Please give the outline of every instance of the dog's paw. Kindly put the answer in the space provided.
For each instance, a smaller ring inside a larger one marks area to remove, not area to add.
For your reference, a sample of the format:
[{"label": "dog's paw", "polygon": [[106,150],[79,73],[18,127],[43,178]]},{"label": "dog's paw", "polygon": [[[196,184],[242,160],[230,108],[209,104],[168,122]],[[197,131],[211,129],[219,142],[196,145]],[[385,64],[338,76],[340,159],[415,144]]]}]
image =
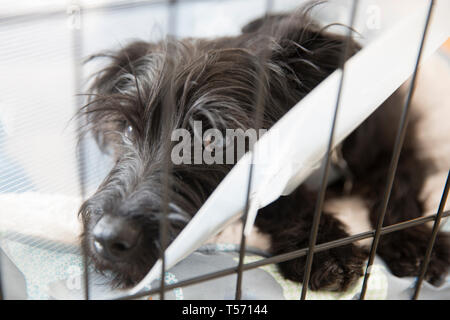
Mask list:
[{"label": "dog's paw", "polygon": [[[314,256],[309,283],[308,287],[312,290],[344,291],[353,286],[363,274],[363,269],[367,256],[367,252],[361,248],[355,245],[346,245],[346,246],[325,251],[313,254]],[[298,282],[302,282],[304,277],[306,257],[285,262],[279,265],[281,272],[285,278]]]},{"label": "dog's paw", "polygon": [[449,271],[450,267],[450,233],[439,233],[435,243],[433,249],[429,264],[425,275],[425,279],[432,284],[438,286],[442,284],[446,277]]},{"label": "dog's paw", "polygon": [[[406,232],[393,233],[386,239],[382,240],[380,248],[380,254],[387,264],[393,274],[399,277],[415,277],[419,275],[421,267],[431,235],[431,230],[425,227],[411,229]],[[442,283],[450,268],[450,233],[438,233],[432,252],[425,276],[425,280],[438,287]]]},{"label": "dog's paw", "polygon": [[331,261],[331,260],[326,261],[323,265],[318,268],[315,268],[312,272],[309,284],[309,288],[313,290],[341,291],[345,291],[356,283],[359,278],[363,275],[363,265],[364,261],[355,261],[354,259],[350,259],[342,263],[338,260]]}]

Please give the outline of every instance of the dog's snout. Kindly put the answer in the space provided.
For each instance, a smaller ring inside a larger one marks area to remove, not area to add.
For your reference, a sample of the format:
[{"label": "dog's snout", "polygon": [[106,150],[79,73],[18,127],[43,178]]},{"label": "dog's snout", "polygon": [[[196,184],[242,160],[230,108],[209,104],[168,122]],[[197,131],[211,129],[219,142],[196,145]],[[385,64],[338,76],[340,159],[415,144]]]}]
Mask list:
[{"label": "dog's snout", "polygon": [[140,229],[133,223],[121,217],[108,215],[104,215],[97,223],[93,231],[95,250],[100,254],[106,258],[114,260],[121,260],[127,257],[133,250],[137,246],[140,234]]}]

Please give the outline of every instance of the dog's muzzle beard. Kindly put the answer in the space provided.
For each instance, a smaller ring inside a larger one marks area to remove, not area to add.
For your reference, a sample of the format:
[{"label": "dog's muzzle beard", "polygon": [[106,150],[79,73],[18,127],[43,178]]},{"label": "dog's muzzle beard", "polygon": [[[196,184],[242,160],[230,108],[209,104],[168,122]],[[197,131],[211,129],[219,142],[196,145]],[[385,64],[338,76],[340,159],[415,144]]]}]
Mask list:
[{"label": "dog's muzzle beard", "polygon": [[176,237],[190,220],[191,215],[181,209],[183,202],[179,205],[172,201],[178,198],[172,197],[166,207],[168,211],[164,212],[163,197],[152,190],[163,190],[161,184],[149,183],[141,183],[134,186],[133,191],[126,190],[125,185],[118,182],[117,178],[110,176],[94,195],[81,206],[80,213],[83,217],[84,229],[82,240],[84,247],[96,270],[110,277],[114,286],[127,287],[135,284],[143,278],[162,253],[160,242],[160,222],[165,216],[167,228],[167,245]]}]

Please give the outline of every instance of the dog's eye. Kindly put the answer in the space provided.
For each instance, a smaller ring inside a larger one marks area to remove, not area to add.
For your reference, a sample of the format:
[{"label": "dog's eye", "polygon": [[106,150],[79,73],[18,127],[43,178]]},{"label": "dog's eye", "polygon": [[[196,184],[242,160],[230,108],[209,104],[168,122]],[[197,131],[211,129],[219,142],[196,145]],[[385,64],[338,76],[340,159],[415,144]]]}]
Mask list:
[{"label": "dog's eye", "polygon": [[230,141],[229,137],[224,137],[220,135],[207,135],[204,139],[204,145],[206,150],[211,151],[214,149],[223,149],[229,146],[230,142]]},{"label": "dog's eye", "polygon": [[87,211],[88,215],[92,217],[102,216],[103,214],[103,210],[99,208],[89,208]]},{"label": "dog's eye", "polygon": [[132,126],[127,124],[126,123],[124,131],[124,135],[127,139],[131,140],[132,139],[134,134],[133,130],[134,130]]}]

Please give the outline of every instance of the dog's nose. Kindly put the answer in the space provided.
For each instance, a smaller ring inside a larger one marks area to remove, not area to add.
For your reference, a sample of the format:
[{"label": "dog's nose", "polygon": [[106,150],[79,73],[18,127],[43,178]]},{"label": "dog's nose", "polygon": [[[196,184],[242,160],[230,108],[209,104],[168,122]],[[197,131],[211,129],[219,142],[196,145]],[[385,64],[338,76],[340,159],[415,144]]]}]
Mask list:
[{"label": "dog's nose", "polygon": [[131,222],[121,217],[116,216],[104,215],[97,223],[93,230],[94,242],[94,246],[97,252],[107,258],[114,260],[122,260],[130,254],[137,245],[140,234],[139,228]]}]

